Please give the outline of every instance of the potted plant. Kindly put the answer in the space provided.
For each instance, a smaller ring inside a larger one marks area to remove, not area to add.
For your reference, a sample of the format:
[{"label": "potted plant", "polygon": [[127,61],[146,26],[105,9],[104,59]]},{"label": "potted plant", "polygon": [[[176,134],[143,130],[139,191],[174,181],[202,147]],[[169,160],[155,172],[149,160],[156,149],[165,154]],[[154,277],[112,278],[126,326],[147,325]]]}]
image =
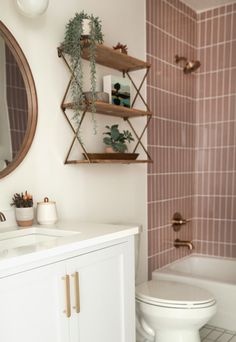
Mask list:
[{"label": "potted plant", "polygon": [[78,121],[83,104],[83,81],[82,56],[83,47],[89,48],[90,77],[91,85],[91,110],[93,114],[97,110],[95,109],[96,91],[96,44],[103,44],[103,38],[101,22],[97,16],[89,15],[83,11],[75,14],[74,18],[70,20],[66,26],[65,36],[61,46],[62,51],[69,55],[69,62],[74,76],[71,84],[72,98],[74,105],[75,117]]},{"label": "potted plant", "polygon": [[12,199],[12,201],[11,206],[15,206],[15,213],[16,219],[18,226],[23,227],[27,227],[32,226],[34,217],[33,201],[33,197],[25,191],[24,195],[23,193],[15,193]]},{"label": "potted plant", "polygon": [[108,136],[103,138],[103,142],[108,146],[108,148],[107,152],[117,152],[124,153],[128,148],[126,142],[131,143],[129,142],[134,141],[131,132],[123,130],[122,134],[118,128],[118,124],[115,124],[110,127],[111,126],[106,126],[106,127],[109,131],[103,133],[103,134]]}]

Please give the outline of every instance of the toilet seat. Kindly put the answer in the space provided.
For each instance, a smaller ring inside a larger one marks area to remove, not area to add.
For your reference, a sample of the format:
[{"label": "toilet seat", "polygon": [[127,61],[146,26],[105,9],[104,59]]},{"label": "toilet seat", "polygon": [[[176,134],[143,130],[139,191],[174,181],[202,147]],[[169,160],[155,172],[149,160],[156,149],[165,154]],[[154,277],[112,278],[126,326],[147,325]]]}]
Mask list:
[{"label": "toilet seat", "polygon": [[215,305],[216,302],[213,296],[207,291],[203,289],[193,286],[186,284],[176,282],[156,280],[152,280],[139,285],[136,288],[136,300],[149,304],[157,306],[172,308],[192,309],[196,309],[205,308],[210,306]]}]

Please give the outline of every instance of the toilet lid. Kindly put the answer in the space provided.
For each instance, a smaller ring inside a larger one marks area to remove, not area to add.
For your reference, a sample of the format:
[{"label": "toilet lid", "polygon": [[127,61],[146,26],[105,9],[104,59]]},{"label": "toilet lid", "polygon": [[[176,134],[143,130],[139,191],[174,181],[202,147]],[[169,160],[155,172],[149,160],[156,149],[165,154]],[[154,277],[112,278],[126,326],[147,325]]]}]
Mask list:
[{"label": "toilet lid", "polygon": [[157,280],[151,280],[140,285],[136,287],[136,299],[137,299],[146,303],[160,306],[182,308],[198,308],[207,307],[214,304],[215,300],[213,296],[207,291],[203,289],[193,286],[186,284],[175,282]]}]

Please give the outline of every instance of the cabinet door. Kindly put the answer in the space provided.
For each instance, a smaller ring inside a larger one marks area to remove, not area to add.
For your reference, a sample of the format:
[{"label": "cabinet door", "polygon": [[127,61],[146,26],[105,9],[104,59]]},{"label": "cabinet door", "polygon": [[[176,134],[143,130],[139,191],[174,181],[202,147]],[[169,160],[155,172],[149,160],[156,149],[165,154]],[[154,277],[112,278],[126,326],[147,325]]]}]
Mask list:
[{"label": "cabinet door", "polygon": [[[72,306],[71,329],[71,342],[134,342],[135,330],[135,326],[134,319],[135,315],[134,310],[134,277],[133,254],[133,248],[128,249],[128,244],[124,243],[122,244],[100,250],[74,258],[68,265],[67,273],[71,275],[71,290]],[[80,304],[79,312],[76,312],[76,292],[79,292]],[[79,288],[76,282],[76,272],[78,272],[79,284]]]},{"label": "cabinet door", "polygon": [[68,320],[63,312],[65,308],[65,294],[64,281],[61,276],[65,275],[65,267],[63,263],[55,264],[35,269],[0,279],[0,341],[5,342],[68,342],[68,335],[69,331],[68,324]]}]

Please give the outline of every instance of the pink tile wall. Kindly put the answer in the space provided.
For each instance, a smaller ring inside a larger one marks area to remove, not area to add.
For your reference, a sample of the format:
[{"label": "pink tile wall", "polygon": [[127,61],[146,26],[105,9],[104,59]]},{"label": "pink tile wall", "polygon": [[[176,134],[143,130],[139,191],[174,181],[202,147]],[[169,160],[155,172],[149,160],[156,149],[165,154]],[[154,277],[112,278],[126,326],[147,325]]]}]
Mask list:
[{"label": "pink tile wall", "polygon": [[150,76],[148,80],[148,102],[154,114],[154,117],[148,131],[148,148],[154,159],[154,164],[149,166],[148,177],[148,248],[149,278],[153,269],[160,267],[188,254],[188,249],[176,249],[173,245],[174,239],[179,238],[189,240],[193,238],[192,224],[185,225],[180,233],[175,233],[170,224],[174,212],[179,211],[187,218],[193,218],[193,203],[195,147],[195,127],[194,123],[195,117],[196,75],[185,76],[182,67],[175,64],[175,55],[185,56],[191,59],[195,59],[197,54],[196,43],[196,16],[194,12],[178,1],[147,0],[147,59],[152,65]]},{"label": "pink tile wall", "polygon": [[6,45],[6,72],[7,94],[7,99],[9,115],[11,135],[12,147],[12,155],[13,159],[18,153],[22,145],[24,139],[27,126],[28,114],[28,109],[27,96],[25,87],[23,79],[19,68],[14,57],[9,49]]},{"label": "pink tile wall", "polygon": [[[236,179],[235,175],[236,163],[236,35],[236,4],[224,6],[198,15],[178,0],[147,0],[147,59],[152,65],[147,87],[148,102],[154,114],[154,117],[148,131],[148,148],[154,160],[148,171],[148,248],[149,278],[153,270],[186,255],[189,252],[185,249],[176,250],[173,246],[173,241],[177,237],[194,241],[196,247],[195,252],[213,255],[236,257]],[[176,54],[201,61],[201,67],[196,73],[186,76],[173,59]],[[193,222],[183,227],[179,234],[173,232],[170,223],[174,211],[179,211]]]},{"label": "pink tile wall", "polygon": [[195,198],[195,207],[194,238],[197,252],[212,255],[231,257],[236,257],[236,203],[235,199],[236,189],[236,179],[235,175],[236,163],[236,28],[236,4],[222,7],[200,14],[197,22],[198,40],[198,58],[203,62],[198,76],[196,125],[196,137],[195,186],[194,190]]}]

